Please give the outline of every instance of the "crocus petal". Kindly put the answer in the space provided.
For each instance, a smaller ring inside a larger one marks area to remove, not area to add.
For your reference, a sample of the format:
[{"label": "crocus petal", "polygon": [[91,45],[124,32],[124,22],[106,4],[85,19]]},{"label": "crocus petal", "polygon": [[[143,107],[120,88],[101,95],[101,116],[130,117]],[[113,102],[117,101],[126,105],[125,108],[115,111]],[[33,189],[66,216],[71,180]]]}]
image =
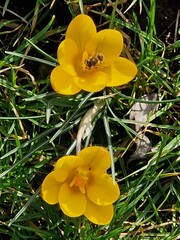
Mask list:
[{"label": "crocus petal", "polygon": [[79,76],[74,78],[74,81],[78,87],[86,91],[91,92],[97,92],[103,89],[106,85],[109,79],[108,80],[108,76],[105,72],[99,71],[98,72],[95,68],[94,72],[93,69],[90,73]]},{"label": "crocus petal", "polygon": [[78,157],[79,157],[85,160],[84,161],[89,167],[92,171],[98,171],[105,172],[110,166],[111,158],[109,153],[106,148],[95,146],[91,147],[89,147],[85,148],[78,153]]},{"label": "crocus petal", "polygon": [[92,222],[99,225],[105,225],[109,224],[113,217],[114,209],[113,210],[113,205],[103,206],[99,206],[90,201],[87,201],[87,204],[86,209],[84,213],[85,216]]},{"label": "crocus petal", "polygon": [[113,86],[119,86],[127,83],[133,79],[137,73],[137,68],[135,64],[129,60],[121,57],[120,57],[115,61],[113,62],[111,66],[103,70],[110,76],[110,81],[105,85],[110,87]]},{"label": "crocus petal", "polygon": [[93,21],[89,16],[82,14],[80,14],[73,19],[69,25],[66,32],[66,39],[72,39],[76,44],[80,53],[82,53],[84,50],[87,43],[92,36],[96,34],[96,27]]},{"label": "crocus petal", "polygon": [[117,183],[113,184],[113,179],[107,174],[102,174],[104,175],[96,176],[92,179],[92,182],[88,183],[87,188],[86,186],[87,191],[87,195],[89,199],[93,202],[98,205],[107,205],[111,204],[117,200],[120,194],[120,191]]},{"label": "crocus petal", "polygon": [[67,40],[62,41],[58,48],[57,54],[58,60],[60,64],[64,69],[66,72],[73,76],[76,76],[76,72],[74,67],[76,64],[78,53],[78,49],[75,43],[70,39],[65,39]]},{"label": "crocus petal", "polygon": [[67,178],[67,177],[73,173],[74,169],[75,169],[80,165],[81,165],[82,159],[76,156],[74,156],[68,155],[70,156],[65,156],[59,159],[56,163],[54,169],[54,175],[56,180],[60,182],[64,182]]},{"label": "crocus petal", "polygon": [[54,204],[58,203],[58,197],[61,185],[61,183],[57,181],[56,180],[54,176],[54,171],[50,173],[49,173],[44,180],[41,186],[41,196],[45,202],[46,201],[49,204]]},{"label": "crocus petal", "polygon": [[119,31],[111,29],[107,29],[99,32],[92,38],[91,38],[86,47],[86,51],[90,54],[88,55],[100,53],[104,55],[103,65],[108,65],[116,59],[120,54],[122,50],[123,46],[123,39],[122,35]]},{"label": "crocus petal", "polygon": [[70,187],[67,183],[63,183],[59,193],[59,202],[61,210],[68,216],[71,217],[76,217],[80,216],[85,213],[84,212],[86,207],[86,202],[87,202],[85,194],[81,193],[81,192],[78,188],[74,187]]},{"label": "crocus petal", "polygon": [[74,77],[66,72],[64,70],[61,66],[57,66],[52,70],[50,78],[52,87],[54,90],[55,91],[58,93],[66,95],[72,95],[77,93],[81,90],[74,82]]}]

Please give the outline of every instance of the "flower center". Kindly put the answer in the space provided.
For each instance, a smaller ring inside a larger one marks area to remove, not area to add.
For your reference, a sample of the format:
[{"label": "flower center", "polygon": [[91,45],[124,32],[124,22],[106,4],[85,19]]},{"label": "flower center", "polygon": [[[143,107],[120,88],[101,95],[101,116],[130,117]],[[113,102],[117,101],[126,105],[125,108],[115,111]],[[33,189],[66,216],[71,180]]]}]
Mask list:
[{"label": "flower center", "polygon": [[90,70],[94,68],[97,68],[104,60],[104,55],[101,53],[94,54],[90,56],[87,55],[89,54],[85,51],[83,54],[82,61],[82,67],[83,71]]},{"label": "flower center", "polygon": [[78,169],[77,170],[73,179],[70,184],[70,187],[77,186],[75,187],[79,187],[80,191],[84,194],[86,191],[85,192],[85,187],[87,183],[88,179],[87,172],[86,170]]}]

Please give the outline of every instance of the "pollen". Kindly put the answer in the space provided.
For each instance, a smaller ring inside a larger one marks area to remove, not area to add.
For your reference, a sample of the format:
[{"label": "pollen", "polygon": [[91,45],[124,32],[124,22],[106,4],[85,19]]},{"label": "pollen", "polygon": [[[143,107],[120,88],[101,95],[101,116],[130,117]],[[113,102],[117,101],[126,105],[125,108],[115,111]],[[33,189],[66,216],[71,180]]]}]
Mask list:
[{"label": "pollen", "polygon": [[77,170],[75,175],[73,179],[70,184],[70,187],[76,186],[74,187],[79,187],[80,191],[84,194],[86,192],[85,187],[87,183],[88,179],[88,177],[86,173],[87,172],[85,172],[81,170]]}]

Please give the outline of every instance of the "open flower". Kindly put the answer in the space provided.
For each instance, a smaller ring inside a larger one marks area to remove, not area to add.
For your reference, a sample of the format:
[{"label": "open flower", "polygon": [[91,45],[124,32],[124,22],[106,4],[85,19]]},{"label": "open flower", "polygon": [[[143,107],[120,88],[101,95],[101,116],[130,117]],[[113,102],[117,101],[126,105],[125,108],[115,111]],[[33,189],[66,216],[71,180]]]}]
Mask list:
[{"label": "open flower", "polygon": [[110,166],[111,159],[109,152],[105,148],[93,146],[95,147],[88,147],[80,151],[77,156],[69,155],[71,156],[65,156],[59,159],[55,165],[54,170],[46,176],[41,187],[41,196],[47,203],[52,204],[59,203],[61,210],[70,217],[77,217],[84,214],[89,220],[96,224],[103,225],[108,224],[111,220],[113,216],[113,203],[118,199],[120,192],[117,182],[113,183],[112,177],[106,173],[107,170]]},{"label": "open flower", "polygon": [[135,64],[129,60],[119,56],[123,47],[123,39],[122,35],[119,31],[111,29],[102,30],[97,33],[95,24],[89,16],[82,14],[80,14],[73,19],[69,25],[65,36],[65,40],[61,42],[58,48],[57,54],[59,65],[54,68],[51,74],[50,78],[53,89],[57,92],[62,94],[69,95],[76,94],[82,89],[89,92],[97,92],[101,90],[106,86],[112,87],[113,86],[119,86],[125,84],[133,79],[137,72],[137,68]]}]

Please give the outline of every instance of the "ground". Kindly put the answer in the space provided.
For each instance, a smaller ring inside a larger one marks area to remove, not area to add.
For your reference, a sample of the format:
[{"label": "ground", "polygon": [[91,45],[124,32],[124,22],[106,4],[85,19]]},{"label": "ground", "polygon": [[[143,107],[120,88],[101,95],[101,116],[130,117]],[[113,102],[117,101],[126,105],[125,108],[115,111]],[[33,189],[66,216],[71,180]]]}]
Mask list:
[{"label": "ground", "polygon": [[[115,28],[123,34],[124,42],[123,56],[135,62],[138,68],[138,74],[132,81],[125,85],[113,88],[107,88],[95,94],[83,91],[73,96],[65,96],[55,93],[50,84],[50,73],[57,63],[57,50],[59,43],[63,40],[68,25],[75,16],[81,12],[78,1],[52,0],[0,0],[0,7],[0,240],[9,239],[14,240],[35,239],[54,240],[58,239],[109,240],[131,239],[154,240],[175,240],[180,239],[179,169],[180,129],[179,125],[180,99],[180,0],[123,0],[119,1],[101,0],[83,0],[85,13],[92,17],[99,31],[110,27]],[[115,171],[111,168],[107,173],[114,174],[122,192],[115,206],[113,221],[107,226],[98,226],[91,223],[85,218],[69,218],[63,214],[57,205],[52,206],[45,203],[40,196],[40,188],[44,178],[52,170],[55,163],[59,158],[67,154],[75,154],[75,142],[79,126],[86,112],[98,102],[105,104],[103,109],[98,113],[92,123],[92,131],[82,142],[82,148],[89,146],[104,146],[114,154]],[[136,115],[137,107],[140,114]],[[138,118],[142,113],[142,119]]]}]

